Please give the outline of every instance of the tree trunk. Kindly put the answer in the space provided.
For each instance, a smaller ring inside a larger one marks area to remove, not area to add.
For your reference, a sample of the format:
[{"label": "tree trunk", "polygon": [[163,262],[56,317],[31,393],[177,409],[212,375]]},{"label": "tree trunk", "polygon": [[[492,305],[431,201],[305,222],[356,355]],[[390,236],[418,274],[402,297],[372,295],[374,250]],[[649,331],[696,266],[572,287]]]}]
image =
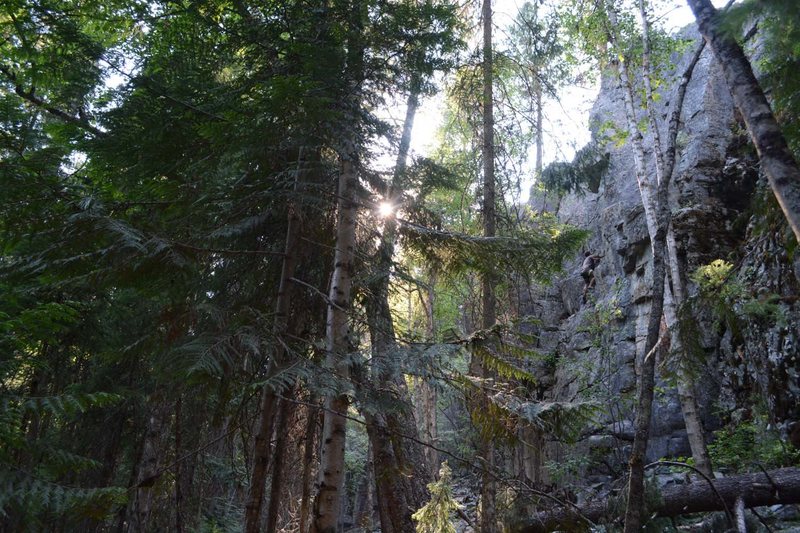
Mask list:
[{"label": "tree trunk", "polygon": [[[654,199],[652,182],[648,178],[643,158],[644,151],[642,135],[637,126],[632,87],[625,60],[615,63],[624,98],[628,129],[634,148],[634,159],[637,177],[646,215],[651,241],[653,287],[651,297],[651,305],[644,348],[639,366],[639,379],[637,385],[634,426],[635,430],[629,465],[630,472],[624,533],[639,532],[644,511],[644,462],[649,436],[652,405],[654,392],[656,351],[660,335],[665,289],[665,269],[664,256],[669,215],[667,203],[667,189],[669,181],[665,175],[659,184]],[[617,19],[613,6],[608,5],[609,19],[612,25],[612,45],[619,50],[614,33],[617,29]]]},{"label": "tree trunk", "polygon": [[[377,273],[370,288],[367,306],[374,369],[372,378],[375,389],[392,397],[391,403],[400,408],[377,414],[365,413],[372,452],[378,507],[382,531],[386,533],[414,532],[415,527],[411,515],[424,504],[427,495],[426,482],[429,477],[424,454],[417,442],[398,438],[397,433],[415,436],[417,431],[410,405],[410,396],[402,372],[402,362],[399,358],[393,321],[389,304],[389,286],[393,261],[396,232],[396,220],[390,216],[385,222],[381,243],[378,249]],[[386,195],[390,202],[395,202],[396,190],[405,171],[421,81],[420,76],[413,74],[406,113],[394,173]]]},{"label": "tree trunk", "polygon": [[687,0],[695,15],[700,32],[711,47],[721,67],[732,94],[736,107],[740,110],[759,155],[761,165],[767,175],[770,185],[798,241],[800,241],[800,168],[789,149],[765,96],[741,47],[721,26],[720,15],[709,0]]},{"label": "tree trunk", "polygon": [[[704,480],[696,480],[691,483],[669,487],[663,490],[657,499],[652,498],[648,501],[656,502],[649,512],[654,515],[664,517],[728,510],[733,510],[737,499],[741,499],[746,509],[761,506],[800,504],[800,468],[793,467],[764,472],[745,474],[713,480],[713,490],[709,483]],[[560,508],[539,513],[532,517],[523,519],[512,526],[511,530],[517,533],[542,533],[558,530],[569,530],[587,525],[583,517],[594,522],[600,522],[618,517],[617,501],[603,500],[572,507]]]},{"label": "tree trunk", "polygon": [[182,510],[182,504],[183,496],[182,491],[183,471],[183,467],[181,459],[182,451],[182,434],[181,430],[182,408],[182,395],[179,393],[175,406],[174,439],[175,437],[175,481],[174,485],[175,509],[175,529],[176,533],[183,533],[184,529],[184,524]]},{"label": "tree trunk", "polygon": [[[270,460],[270,439],[274,428],[273,424],[276,401],[276,393],[270,381],[281,369],[285,363],[285,342],[281,339],[286,335],[289,321],[291,297],[294,285],[291,281],[295,274],[301,228],[300,208],[292,202],[288,209],[288,218],[281,275],[275,306],[275,316],[273,324],[274,348],[268,364],[266,381],[261,390],[261,398],[258,411],[258,422],[255,438],[253,464],[245,509],[245,533],[258,533],[262,505],[268,467]],[[300,148],[294,186],[295,193],[306,171],[302,148]],[[279,426],[279,434],[283,431]]]},{"label": "tree trunk", "polygon": [[[676,241],[671,223],[671,208],[666,210],[667,243],[666,258],[672,283],[665,286],[664,313],[668,328],[671,333],[671,348],[678,355],[677,374],[677,388],[688,439],[697,468],[707,476],[713,477],[709,453],[694,391],[695,385],[692,373],[688,371],[689,357],[682,342],[681,323],[678,316],[678,311],[683,303],[685,293],[677,253]],[[640,0],[639,5],[643,30],[643,77],[645,85],[648,118],[653,137],[657,183],[671,180],[674,169],[678,127],[686,89],[704,47],[701,42],[680,81],[668,128],[666,152],[663,150],[652,85],[652,71],[650,47],[650,26],[645,0]],[[639,157],[644,158],[643,152]]]},{"label": "tree trunk", "polygon": [[397,457],[392,440],[397,437],[391,435],[387,430],[388,423],[381,414],[366,414],[367,429],[373,452],[373,464],[376,489],[376,498],[381,525],[381,531],[387,533],[413,533],[415,528],[411,515],[419,506],[413,502],[413,493],[407,489],[404,483],[408,477],[413,476],[413,472],[405,472],[399,469],[403,462],[402,458]]},{"label": "tree trunk", "polygon": [[308,530],[312,493],[312,472],[314,464],[315,447],[318,422],[318,407],[311,407],[315,402],[312,397],[308,402],[307,416],[305,432],[303,462],[301,506],[299,512],[300,517],[299,522],[298,533],[306,533]]},{"label": "tree trunk", "polygon": [[[342,138],[338,143],[337,149],[340,165],[337,196],[338,202],[334,263],[327,308],[326,333],[326,367],[342,384],[350,380],[350,367],[347,354],[351,351],[349,312],[351,307],[356,239],[356,223],[358,211],[358,143],[357,124],[343,124]],[[335,533],[339,522],[345,477],[345,465],[346,415],[349,405],[349,397],[342,391],[325,399],[320,451],[320,461],[311,532],[316,533]],[[354,0],[349,13],[346,59],[344,73],[347,89],[343,102],[354,122],[361,107],[361,86],[364,79],[364,49],[363,22],[367,15],[365,4],[359,0]]]},{"label": "tree trunk", "polygon": [[[483,200],[482,204],[483,224],[483,233],[485,237],[494,237],[496,233],[495,193],[494,134],[493,84],[492,11],[491,0],[482,0],[483,32],[483,137],[482,148],[483,170]],[[495,482],[491,470],[494,464],[494,452],[493,443],[482,438],[479,452],[484,460],[484,468],[481,478],[481,505],[480,526],[482,533],[495,533],[497,529],[495,506]],[[482,328],[487,329],[493,327],[496,321],[496,298],[492,276],[487,273],[482,277]],[[479,374],[483,375],[483,369],[477,368]],[[480,367],[480,361],[476,361],[476,367]]]},{"label": "tree trunk", "polygon": [[[419,392],[417,396],[418,416],[422,429],[422,440],[428,444],[435,445],[438,440],[437,415],[436,407],[437,401],[437,391],[431,380],[421,378],[418,383]],[[434,308],[435,304],[437,273],[431,270],[426,293],[425,306],[427,320],[426,337],[428,342],[435,343],[437,334]],[[439,470],[439,458],[438,451],[432,447],[425,447],[424,452],[429,471],[429,478],[434,479]]]},{"label": "tree trunk", "polygon": [[[326,330],[326,367],[340,380],[349,379],[349,366],[347,362],[347,354],[350,349],[349,320],[348,312],[351,302],[353,262],[355,253],[357,204],[356,192],[358,183],[355,156],[355,147],[351,146],[341,154],[341,166],[338,190],[339,205],[337,219],[334,267],[329,296]],[[326,399],[323,425],[320,467],[312,528],[314,533],[335,533],[338,524],[344,480],[344,458],[346,431],[346,415],[350,400],[344,392]]]},{"label": "tree trunk", "polygon": [[[286,457],[286,452],[288,432],[288,424],[294,414],[296,404],[293,401],[281,400],[276,423],[276,438],[270,494],[266,525],[265,529],[267,532],[278,531],[277,525],[281,501],[281,497],[284,492],[284,473]],[[294,395],[294,389],[288,393],[290,400]]]},{"label": "tree trunk", "polygon": [[135,491],[129,504],[126,521],[126,531],[130,533],[137,533],[150,530],[149,524],[152,507],[152,489],[158,479],[162,448],[161,441],[166,424],[168,409],[164,404],[160,393],[153,393],[148,404],[149,414],[142,443],[142,449],[137,468]]},{"label": "tree trunk", "polygon": [[542,87],[539,78],[539,73],[537,72],[534,82],[535,94],[536,116],[536,153],[535,174],[537,179],[540,179],[543,171],[543,115],[542,92]]},{"label": "tree trunk", "polygon": [[[364,470],[364,474],[357,491],[355,501],[353,517],[356,526],[366,531],[371,531],[374,529],[373,524],[373,501],[374,469],[373,460],[368,460]],[[373,456],[371,445],[367,454],[369,458]]]}]

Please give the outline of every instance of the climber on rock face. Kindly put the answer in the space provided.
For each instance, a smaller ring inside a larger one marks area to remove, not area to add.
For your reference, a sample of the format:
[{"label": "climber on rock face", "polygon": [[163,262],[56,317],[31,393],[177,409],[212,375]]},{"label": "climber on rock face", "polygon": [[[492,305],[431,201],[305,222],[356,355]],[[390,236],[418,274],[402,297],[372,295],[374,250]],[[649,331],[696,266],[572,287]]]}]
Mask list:
[{"label": "climber on rock face", "polygon": [[585,257],[581,270],[581,275],[583,278],[585,283],[583,293],[583,303],[586,303],[587,299],[587,294],[589,290],[594,288],[596,279],[594,273],[594,271],[599,263],[600,259],[604,256],[600,255],[593,255],[590,251],[586,251],[584,255]]}]

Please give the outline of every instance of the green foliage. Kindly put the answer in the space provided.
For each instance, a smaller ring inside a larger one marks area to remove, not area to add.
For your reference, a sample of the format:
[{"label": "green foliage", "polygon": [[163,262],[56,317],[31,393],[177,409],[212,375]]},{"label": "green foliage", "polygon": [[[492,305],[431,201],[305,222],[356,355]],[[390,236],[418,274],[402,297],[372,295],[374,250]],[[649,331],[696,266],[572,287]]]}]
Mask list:
[{"label": "green foliage", "polygon": [[516,274],[530,276],[539,281],[548,282],[551,275],[561,269],[564,257],[578,249],[586,237],[586,231],[566,226],[557,222],[551,217],[544,215],[531,220],[528,226],[516,229],[508,235],[495,237],[477,237],[453,232],[439,231],[413,225],[403,225],[401,232],[407,245],[441,266],[442,273],[454,275],[470,271],[508,276]]},{"label": "green foliage", "polygon": [[768,424],[766,417],[757,416],[750,420],[734,422],[723,428],[714,432],[714,440],[708,446],[712,461],[716,468],[720,468],[733,473],[752,470],[755,464],[767,469],[790,466],[796,466],[800,464],[800,451],[787,444],[776,429]]},{"label": "green foliage", "polygon": [[547,461],[545,464],[546,468],[554,483],[563,483],[571,481],[574,477],[578,475],[590,464],[589,457],[585,455],[579,456],[572,456],[556,461]]},{"label": "green foliage", "polygon": [[521,401],[510,397],[505,407],[516,415],[524,423],[536,427],[547,434],[552,435],[568,443],[574,443],[584,430],[593,423],[599,411],[601,406],[594,402],[586,401],[564,402],[545,402]]},{"label": "green foliage", "polygon": [[609,162],[609,153],[602,153],[596,145],[591,144],[579,149],[571,163],[558,162],[548,165],[542,173],[541,182],[547,190],[563,193],[576,193],[581,194],[588,190],[594,193],[598,192],[602,177],[608,168]]},{"label": "green foliage", "polygon": [[446,460],[440,468],[438,481],[429,484],[428,489],[431,495],[431,500],[414,513],[412,517],[416,523],[416,533],[455,533],[456,530],[451,517],[451,513],[460,508],[460,504],[453,499],[451,484],[451,471]]},{"label": "green foliage", "polygon": [[760,321],[784,324],[786,320],[784,308],[780,304],[780,296],[775,294],[763,293],[753,297],[744,283],[734,276],[736,274],[731,263],[718,259],[709,264],[699,267],[696,272],[691,275],[691,279],[699,286],[699,301],[703,304],[709,306],[715,315],[719,324],[724,324],[738,334],[744,325],[751,321]]},{"label": "green foliage", "polygon": [[[163,431],[184,430],[182,450],[169,439],[156,441],[159,462],[175,469],[197,463],[196,494],[184,494],[185,528],[232,529],[243,508],[214,493],[242,484],[245,473],[239,469],[249,446],[219,435],[250,431],[254,390],[267,383],[279,391],[300,381],[310,388],[330,391],[343,385],[313,368],[312,356],[324,332],[325,301],[315,292],[298,287],[291,312],[304,319],[293,334],[276,340],[273,313],[285,240],[288,205],[302,214],[304,235],[297,277],[311,287],[324,287],[332,260],[333,190],[342,138],[354,140],[364,176],[370,175],[368,144],[395,133],[373,113],[385,100],[417,89],[430,94],[432,72],[450,67],[461,44],[458,6],[445,2],[365,2],[359,11],[348,1],[259,3],[72,2],[59,0],[11,0],[0,9],[0,189],[0,261],[0,482],[3,501],[0,529],[75,530],[109,528],[111,514],[124,512],[127,484],[134,478],[151,410],[169,411],[176,396],[192,399],[192,410],[167,418]],[[447,183],[448,173],[426,160],[411,166],[403,184],[424,194]],[[285,343],[290,364],[267,382],[263,372],[277,343]],[[180,479],[153,488],[154,511],[163,505]],[[171,517],[154,513],[147,530],[172,529]],[[356,41],[365,49],[362,74],[355,77]],[[188,453],[210,441],[215,446]]]},{"label": "green foliage", "polygon": [[[77,415],[114,404],[121,399],[118,395],[106,393],[70,393],[47,397],[20,397],[0,396],[0,498],[0,516],[22,516],[29,525],[37,524],[42,516],[47,514],[70,515],[73,522],[84,518],[103,519],[109,517],[117,506],[126,502],[128,493],[121,487],[84,488],[72,486],[65,481],[75,473],[95,471],[102,466],[99,461],[61,448],[48,439],[39,437],[25,428],[38,427],[46,423],[63,426],[74,420]],[[29,470],[24,460],[29,457],[37,457],[37,464]]]},{"label": "green foliage", "polygon": [[526,358],[540,358],[539,354],[534,351],[513,343],[507,339],[501,339],[497,333],[501,326],[497,326],[491,330],[487,331],[479,330],[470,339],[468,345],[473,356],[479,359],[483,367],[495,373],[499,378],[526,382],[535,385],[537,378],[523,368]]}]

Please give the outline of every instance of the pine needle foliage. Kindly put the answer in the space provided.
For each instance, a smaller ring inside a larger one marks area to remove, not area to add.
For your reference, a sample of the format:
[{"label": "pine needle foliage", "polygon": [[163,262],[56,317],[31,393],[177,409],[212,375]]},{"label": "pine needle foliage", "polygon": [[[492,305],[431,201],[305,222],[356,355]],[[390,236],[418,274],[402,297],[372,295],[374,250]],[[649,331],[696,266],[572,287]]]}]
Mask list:
[{"label": "pine needle foliage", "polygon": [[441,267],[441,273],[453,276],[470,272],[486,273],[501,276],[525,275],[542,282],[548,282],[552,274],[561,270],[563,258],[578,249],[587,235],[586,231],[563,225],[548,217],[537,217],[528,223],[527,227],[522,227],[507,235],[495,237],[482,237],[431,229],[413,224],[403,224],[400,231],[404,239],[404,244]]},{"label": "pine needle foliage", "polygon": [[451,471],[446,460],[439,469],[439,480],[427,485],[431,495],[430,501],[414,513],[412,517],[416,523],[416,533],[455,533],[456,530],[451,517],[452,512],[457,510],[462,506],[453,498],[451,484]]}]

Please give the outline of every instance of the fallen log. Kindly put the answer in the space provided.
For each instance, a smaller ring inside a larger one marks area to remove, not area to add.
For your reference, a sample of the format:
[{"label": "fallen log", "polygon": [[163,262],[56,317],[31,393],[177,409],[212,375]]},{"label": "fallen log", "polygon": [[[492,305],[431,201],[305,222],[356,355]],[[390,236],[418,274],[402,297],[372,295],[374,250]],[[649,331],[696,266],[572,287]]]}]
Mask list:
[{"label": "fallen log", "polygon": [[[701,480],[665,488],[654,498],[648,498],[648,515],[667,517],[696,513],[719,511],[734,507],[737,499],[741,498],[746,508],[783,504],[800,504],[800,468],[792,467],[715,479],[712,488],[708,482]],[[579,506],[558,508],[537,513],[533,516],[524,518],[511,525],[511,531],[518,533],[545,533],[557,530],[578,531],[585,529],[589,522],[611,521],[622,516],[620,499],[609,499],[591,502]]]}]

